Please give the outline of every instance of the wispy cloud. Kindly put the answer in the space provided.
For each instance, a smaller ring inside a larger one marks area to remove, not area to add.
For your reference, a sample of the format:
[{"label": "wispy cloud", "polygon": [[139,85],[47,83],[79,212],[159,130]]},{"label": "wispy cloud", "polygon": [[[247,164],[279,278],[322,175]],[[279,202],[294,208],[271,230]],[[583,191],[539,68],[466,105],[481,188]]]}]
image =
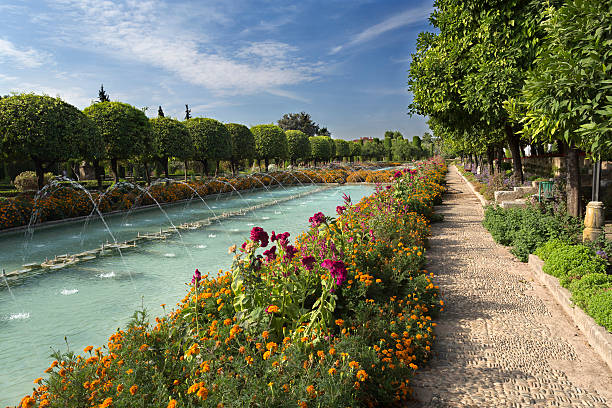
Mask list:
[{"label": "wispy cloud", "polygon": [[416,23],[422,22],[427,19],[427,18],[433,10],[433,8],[430,4],[424,7],[417,7],[409,9],[399,14],[393,16],[360,32],[347,42],[344,44],[333,47],[330,51],[329,54],[333,55],[343,50],[372,40],[387,32],[398,28]]},{"label": "wispy cloud", "polygon": [[29,68],[35,68],[41,66],[49,59],[49,55],[47,53],[36,50],[32,48],[24,49],[20,49],[11,42],[5,39],[0,39],[0,63],[15,64],[22,67]]},{"label": "wispy cloud", "polygon": [[160,1],[56,0],[56,4],[63,6],[73,21],[73,27],[83,27],[80,36],[83,40],[81,47],[105,53],[114,58],[135,61],[163,69],[176,75],[186,82],[203,86],[218,95],[251,94],[262,91],[273,90],[314,80],[318,76],[319,64],[306,63],[293,56],[298,49],[290,45],[275,41],[253,42],[239,49],[214,42],[206,32],[188,30],[183,23],[184,10],[179,14],[174,13],[169,5]]}]

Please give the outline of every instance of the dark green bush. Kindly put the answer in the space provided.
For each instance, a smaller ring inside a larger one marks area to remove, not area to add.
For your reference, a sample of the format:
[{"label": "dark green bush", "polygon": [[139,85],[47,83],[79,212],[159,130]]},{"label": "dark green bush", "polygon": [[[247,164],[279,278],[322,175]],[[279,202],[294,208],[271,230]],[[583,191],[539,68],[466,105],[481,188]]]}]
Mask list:
[{"label": "dark green bush", "polygon": [[606,273],[606,262],[591,249],[583,245],[576,245],[562,247],[552,252],[543,267],[543,271],[558,278],[562,286],[568,287],[573,280],[579,279],[588,274],[599,273]]},{"label": "dark green bush", "polygon": [[593,317],[596,323],[604,327],[609,331],[612,332],[612,288],[608,287],[606,290],[602,290],[590,297],[587,302],[586,311],[591,317]]},{"label": "dark green bush", "polygon": [[568,242],[577,242],[582,228],[581,220],[567,215],[555,214],[551,210],[535,205],[531,205],[525,208],[515,208],[505,209],[498,207],[488,207],[485,212],[485,217],[483,224],[498,243],[508,246],[512,246],[511,252],[522,262],[526,262],[529,254],[534,252],[536,248],[553,238]]}]

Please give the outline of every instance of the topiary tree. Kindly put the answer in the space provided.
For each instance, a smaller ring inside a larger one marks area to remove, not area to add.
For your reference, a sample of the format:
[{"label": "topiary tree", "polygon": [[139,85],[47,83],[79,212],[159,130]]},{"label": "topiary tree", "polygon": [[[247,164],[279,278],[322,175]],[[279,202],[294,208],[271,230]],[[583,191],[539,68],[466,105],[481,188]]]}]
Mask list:
[{"label": "topiary tree", "polygon": [[214,119],[208,118],[192,118],[185,122],[193,141],[194,149],[194,158],[202,163],[204,167],[204,173],[208,176],[208,160],[212,160],[216,161],[216,171],[218,174],[219,164],[220,160],[230,160],[232,155],[231,138],[229,131],[222,123]]},{"label": "topiary tree", "polygon": [[255,142],[256,155],[259,160],[264,160],[265,166],[265,171],[268,171],[269,161],[271,159],[281,159],[287,157],[288,151],[287,138],[284,131],[278,126],[270,124],[265,125],[260,125],[254,126],[250,129],[254,136]]},{"label": "topiary tree", "polygon": [[295,164],[297,160],[308,160],[311,155],[311,148],[309,138],[306,134],[299,130],[286,130],[285,133],[287,138],[288,152],[288,157],[290,160],[292,165],[296,165]]},{"label": "topiary tree", "polygon": [[235,176],[237,165],[240,160],[251,159],[255,157],[255,141],[253,133],[249,129],[249,128],[241,124],[231,123],[225,125],[230,135],[231,147],[232,148],[230,160],[231,162],[232,172]]},{"label": "topiary tree", "polygon": [[193,144],[191,136],[185,124],[175,119],[162,116],[161,117],[150,119],[152,134],[153,149],[155,158],[160,162],[164,170],[165,177],[168,177],[168,161],[169,157],[176,157],[184,161],[193,156]]},{"label": "topiary tree", "polygon": [[141,153],[151,141],[151,126],[148,119],[142,110],[136,108],[128,104],[119,102],[99,102],[85,108],[83,112],[96,124],[101,134],[105,144],[105,157],[111,161],[111,167],[115,182],[119,182],[118,164],[118,160],[128,159]]},{"label": "topiary tree", "polygon": [[329,160],[332,156],[330,143],[328,142],[327,137],[321,136],[315,136],[309,138],[310,143],[311,147],[311,156],[314,161],[314,166],[316,166],[318,161],[325,161]]},{"label": "topiary tree", "polygon": [[336,156],[336,146],[333,139],[331,137],[327,136],[323,136],[326,140],[329,145],[330,149],[330,154],[329,161]]},{"label": "topiary tree", "polygon": [[45,166],[49,166],[57,162],[68,160],[79,156],[79,146],[83,146],[81,142],[95,135],[95,128],[83,114],[75,107],[58,98],[42,95],[22,94],[0,99],[0,151],[8,157],[16,159],[26,159],[34,161],[39,188],[44,187],[44,180]]},{"label": "topiary tree", "polygon": [[335,156],[338,160],[342,161],[344,157],[349,157],[351,154],[349,142],[345,140],[340,139],[336,139],[335,141],[334,139],[335,147]]},{"label": "topiary tree", "polygon": [[356,141],[351,141],[349,145],[350,149],[350,153],[351,161],[352,163],[354,161],[356,157],[360,157],[361,155],[361,150],[362,146],[360,142]]}]

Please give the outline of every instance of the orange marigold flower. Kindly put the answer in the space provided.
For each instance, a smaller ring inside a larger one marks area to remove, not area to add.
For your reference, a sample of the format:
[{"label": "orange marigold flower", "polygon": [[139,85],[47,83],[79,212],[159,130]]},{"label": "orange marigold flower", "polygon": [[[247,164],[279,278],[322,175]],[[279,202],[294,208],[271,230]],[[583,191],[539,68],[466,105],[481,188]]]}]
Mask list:
[{"label": "orange marigold flower", "polygon": [[306,387],[306,390],[309,395],[315,394],[316,391],[314,386],[312,385],[310,385]]},{"label": "orange marigold flower", "polygon": [[344,324],[344,320],[342,319],[337,319],[336,321],[335,319],[335,324],[339,326],[343,326]]},{"label": "orange marigold flower", "polygon": [[119,384],[116,389],[118,393],[121,393],[123,391],[124,387],[124,385],[123,384]]},{"label": "orange marigold flower", "polygon": [[134,386],[131,386],[129,390],[131,395],[135,395],[138,390],[138,386],[136,385],[132,385]]},{"label": "orange marigold flower", "polygon": [[35,384],[39,384],[42,380],[42,377],[40,377],[38,378],[33,381]]},{"label": "orange marigold flower", "polygon": [[332,367],[332,368],[329,369],[328,372],[330,375],[334,375],[337,371],[336,369]]},{"label": "orange marigold flower", "polygon": [[89,353],[93,348],[94,347],[90,345],[88,346],[84,349],[84,352]]},{"label": "orange marigold flower", "polygon": [[140,346],[139,350],[142,352],[142,351],[146,351],[147,350],[149,346],[146,344],[144,344]]},{"label": "orange marigold flower", "polygon": [[207,388],[205,387],[201,387],[196,394],[199,397],[203,400],[206,400],[209,392]]},{"label": "orange marigold flower", "polygon": [[358,369],[360,367],[359,363],[355,361],[351,361],[350,363],[349,361],[349,367],[350,367],[354,369]]},{"label": "orange marigold flower", "polygon": [[109,397],[105,399],[102,404],[99,405],[100,408],[105,408],[109,407],[112,403],[113,401],[111,397]]},{"label": "orange marigold flower", "polygon": [[363,382],[364,381],[369,377],[365,371],[366,370],[359,370],[356,375],[358,380]]},{"label": "orange marigold flower", "polygon": [[177,401],[173,399],[171,400],[170,400],[167,406],[167,408],[176,408],[177,404]]},{"label": "orange marigold flower", "polygon": [[262,336],[265,340],[266,339],[269,337],[269,333],[268,331],[264,331],[263,333],[262,331]]}]

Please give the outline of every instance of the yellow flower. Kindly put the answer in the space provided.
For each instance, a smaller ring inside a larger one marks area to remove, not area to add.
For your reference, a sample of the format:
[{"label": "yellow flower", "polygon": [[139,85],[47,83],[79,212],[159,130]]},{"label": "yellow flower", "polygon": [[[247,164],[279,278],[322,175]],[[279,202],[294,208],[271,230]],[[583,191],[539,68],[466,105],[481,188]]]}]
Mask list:
[{"label": "yellow flower", "polygon": [[332,367],[332,368],[329,369],[328,372],[330,375],[334,375],[337,371],[336,369]]}]

